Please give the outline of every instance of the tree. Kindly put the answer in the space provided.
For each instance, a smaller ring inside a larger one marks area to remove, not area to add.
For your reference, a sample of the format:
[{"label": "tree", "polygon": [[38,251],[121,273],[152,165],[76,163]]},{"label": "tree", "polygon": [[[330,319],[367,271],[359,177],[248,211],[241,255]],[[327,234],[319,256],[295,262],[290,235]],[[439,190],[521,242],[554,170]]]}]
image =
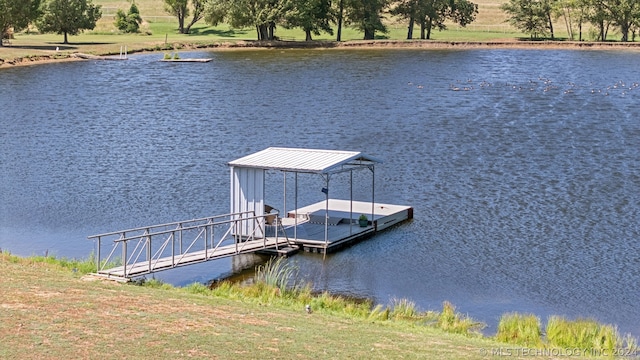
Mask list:
[{"label": "tree", "polygon": [[258,40],[271,40],[275,39],[275,31],[276,25],[281,23],[287,8],[286,2],[275,0],[213,0],[216,1],[223,1],[226,5],[226,20],[232,28],[241,28],[251,26],[255,27],[257,34]]},{"label": "tree", "polygon": [[640,19],[640,1],[636,0],[605,0],[600,2],[607,13],[609,19],[614,26],[618,26],[622,35],[621,40],[624,42],[629,41],[629,33],[633,26],[637,26]]},{"label": "tree", "polygon": [[383,33],[387,33],[387,28],[382,22],[382,11],[388,4],[387,0],[345,0],[346,15],[349,23],[354,25],[356,29],[364,32],[364,40],[368,40],[375,39],[375,32],[379,31]]},{"label": "tree", "polygon": [[118,9],[115,16],[115,26],[121,31],[128,33],[135,33],[139,32],[139,27],[142,22],[142,19],[140,15],[139,10],[134,1],[126,15],[122,9]]},{"label": "tree", "polygon": [[2,41],[7,35],[10,30],[19,31],[27,27],[29,23],[33,21],[40,16],[40,4],[41,0],[0,0],[0,46],[4,46]]},{"label": "tree", "polygon": [[342,29],[344,12],[344,1],[346,0],[338,0],[337,22],[337,34],[336,41],[340,42],[341,40]]},{"label": "tree", "polygon": [[45,3],[43,16],[37,23],[38,28],[42,33],[53,32],[60,34],[64,34],[64,43],[68,45],[68,35],[76,35],[83,30],[90,30],[95,28],[97,20],[101,19],[101,5],[93,5],[92,0],[49,0]]},{"label": "tree", "polygon": [[507,20],[511,25],[526,33],[529,33],[532,38],[536,38],[540,35],[546,35],[548,28],[548,17],[540,1],[536,0],[509,0],[509,2],[502,4],[500,8],[510,16]]},{"label": "tree", "polygon": [[335,17],[333,13],[330,0],[291,0],[285,11],[285,27],[289,28],[298,27],[302,28],[305,32],[307,42],[312,40],[312,34],[319,35],[323,31],[333,36],[333,30],[331,26],[331,22]]},{"label": "tree", "polygon": [[474,21],[478,11],[478,5],[467,0],[402,0],[390,11],[394,14],[410,20],[407,39],[411,39],[413,35],[413,27],[415,22],[420,23],[420,39],[430,39],[431,35],[432,29],[446,30],[446,21],[451,21],[463,27]]},{"label": "tree", "polygon": [[418,5],[418,0],[402,0],[396,2],[393,8],[391,8],[390,13],[395,16],[399,16],[400,18],[409,20],[407,36],[407,39],[413,39],[413,31],[416,19],[418,15],[417,9]]},{"label": "tree", "polygon": [[210,0],[206,2],[204,12],[204,19],[206,23],[216,26],[223,22],[227,15],[228,5],[227,0]]},{"label": "tree", "polygon": [[[189,0],[164,0],[165,6],[165,10],[170,14],[177,17],[179,25],[178,31],[182,34],[189,34],[191,27],[205,16],[205,9],[207,5],[207,0],[191,0],[191,9],[189,5]],[[189,24],[185,25],[185,20],[190,14],[193,9],[193,15]]]}]

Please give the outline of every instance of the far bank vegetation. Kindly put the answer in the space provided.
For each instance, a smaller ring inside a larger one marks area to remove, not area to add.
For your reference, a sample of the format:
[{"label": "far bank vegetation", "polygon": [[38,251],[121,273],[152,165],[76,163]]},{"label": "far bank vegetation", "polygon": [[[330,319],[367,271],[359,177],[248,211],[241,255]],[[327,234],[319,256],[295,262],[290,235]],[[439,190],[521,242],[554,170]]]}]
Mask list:
[{"label": "far bank vegetation", "polygon": [[[436,31],[468,29],[468,32],[495,32],[496,38],[503,34],[517,37],[518,31],[532,40],[612,41],[619,40],[624,42],[635,41],[640,29],[640,2],[612,0],[338,0],[131,0],[112,1],[102,0],[0,0],[0,8],[6,9],[0,20],[3,45],[9,44],[13,34],[26,29],[29,33],[50,32],[64,35],[64,43],[68,42],[67,35],[76,35],[87,30],[102,34],[139,33],[150,35],[155,31],[202,35],[204,31],[212,35],[223,34],[232,38],[239,34],[255,34],[255,39],[263,41],[299,39],[299,35],[289,36],[301,32],[307,42],[317,38],[343,41],[344,33],[359,33],[362,39],[431,39]],[[222,25],[229,27],[228,31],[204,29],[218,29]],[[75,16],[57,16],[71,13]]]}]

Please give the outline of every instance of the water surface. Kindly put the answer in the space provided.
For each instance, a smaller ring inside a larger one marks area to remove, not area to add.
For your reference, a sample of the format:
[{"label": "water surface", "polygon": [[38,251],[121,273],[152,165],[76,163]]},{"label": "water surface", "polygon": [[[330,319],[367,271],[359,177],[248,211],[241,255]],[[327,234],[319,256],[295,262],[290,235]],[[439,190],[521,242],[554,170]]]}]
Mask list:
[{"label": "water surface", "polygon": [[[449,300],[462,312],[489,324],[491,333],[500,315],[509,311],[534,312],[545,322],[548,314],[593,317],[640,336],[638,302],[640,295],[640,121],[637,52],[619,51],[474,50],[308,51],[273,50],[180,54],[184,57],[214,57],[211,63],[171,64],[158,62],[161,54],[136,55],[127,61],[61,63],[0,71],[0,195],[0,248],[22,255],[49,253],[69,257],[86,257],[94,247],[86,236],[114,230],[225,213],[229,207],[227,162],[270,146],[326,148],[362,151],[386,161],[376,168],[376,201],[414,206],[416,219],[323,260],[321,256],[304,254],[291,258],[303,277],[319,289],[373,298],[383,304],[394,298],[409,298],[422,309],[440,309],[442,301]],[[229,259],[156,274],[161,279],[180,285],[230,274],[235,265]],[[267,194],[280,192],[279,174],[273,174],[275,189]],[[301,194],[301,202],[315,200],[317,193]]]}]

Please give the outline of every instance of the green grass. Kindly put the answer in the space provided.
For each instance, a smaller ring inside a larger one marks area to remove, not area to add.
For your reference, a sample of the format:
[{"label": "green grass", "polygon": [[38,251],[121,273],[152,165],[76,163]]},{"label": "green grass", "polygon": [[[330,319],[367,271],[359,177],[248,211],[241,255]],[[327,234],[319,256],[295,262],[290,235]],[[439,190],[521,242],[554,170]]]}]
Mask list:
[{"label": "green grass", "polygon": [[[131,286],[108,281],[84,281],[67,268],[50,263],[15,257],[1,252],[0,303],[0,358],[39,359],[78,358],[130,359],[151,358],[155,359],[196,358],[236,359],[241,358],[317,359],[321,358],[382,359],[398,358],[423,359],[485,359],[486,349],[498,348],[503,345],[487,339],[479,339],[444,333],[440,330],[403,321],[377,321],[350,315],[340,310],[326,310],[318,307],[309,315],[298,303],[291,305],[276,301],[264,302],[257,299],[237,295],[237,289],[224,296],[215,295],[217,290],[232,285],[222,285],[214,291],[200,285],[175,288],[147,281],[144,286]],[[317,302],[327,301],[328,295],[320,295]]]},{"label": "green grass", "polygon": [[541,338],[541,326],[539,318],[532,314],[527,314],[509,313],[501,316],[497,329],[496,339],[502,342],[521,345],[531,347],[538,347],[542,345]]},{"label": "green grass", "polygon": [[610,325],[604,325],[590,319],[580,319],[572,321],[563,317],[555,316],[551,316],[548,321],[546,329],[548,342],[551,346],[569,349],[581,349],[591,351],[595,350],[613,354],[614,349],[618,349],[623,345],[622,340],[614,327]]},{"label": "green grass", "polygon": [[[452,304],[445,302],[441,312],[419,312],[413,302],[406,300],[393,300],[389,306],[372,306],[371,302],[355,300],[327,293],[313,294],[309,286],[293,285],[291,269],[276,260],[269,263],[261,271],[274,274],[276,280],[271,286],[259,279],[252,286],[223,282],[212,288],[198,283],[178,289],[153,279],[135,282],[141,286],[125,285],[109,281],[82,281],[75,266],[85,267],[72,260],[43,257],[22,258],[0,251],[0,286],[3,290],[0,294],[0,358],[28,359],[78,357],[83,358],[141,358],[170,359],[178,357],[215,358],[365,358],[484,359],[489,356],[518,350],[507,343],[480,336],[477,332],[459,330],[477,328],[478,323],[457,312]],[[549,348],[622,349],[636,350],[637,341],[630,336],[620,339],[613,327],[589,321],[570,321],[557,317],[549,320],[549,343],[541,345]],[[509,315],[528,327],[535,330],[535,317]],[[529,351],[526,358],[548,358],[549,352]],[[309,303],[314,311],[310,315],[303,309]],[[584,352],[588,354],[609,354],[604,352]],[[521,344],[544,350],[532,344]]]}]

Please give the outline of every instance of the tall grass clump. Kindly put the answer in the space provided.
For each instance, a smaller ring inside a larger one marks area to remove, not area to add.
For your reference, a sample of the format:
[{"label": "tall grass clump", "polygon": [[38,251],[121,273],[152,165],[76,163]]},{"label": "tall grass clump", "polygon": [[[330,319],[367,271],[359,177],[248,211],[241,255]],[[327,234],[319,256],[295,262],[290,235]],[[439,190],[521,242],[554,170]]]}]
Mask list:
[{"label": "tall grass clump", "polygon": [[371,310],[368,316],[368,319],[372,320],[385,321],[389,319],[390,315],[390,308],[381,304],[378,304]]},{"label": "tall grass clump", "polygon": [[259,265],[256,269],[255,279],[256,283],[262,283],[271,287],[277,288],[282,292],[286,291],[293,277],[297,275],[297,268],[285,262],[285,257],[279,257],[275,259],[273,257],[263,265]]},{"label": "tall grass clump", "polygon": [[456,313],[454,305],[447,301],[443,302],[443,308],[437,319],[437,326],[443,330],[448,332],[466,335],[480,335],[480,331],[484,326],[484,324],[476,322],[472,319],[462,314]]},{"label": "tall grass clump", "polygon": [[502,342],[535,347],[541,345],[541,324],[539,318],[532,314],[507,313],[501,316],[497,330],[496,339]]},{"label": "tall grass clump", "polygon": [[389,318],[396,319],[413,319],[418,318],[420,314],[416,309],[415,303],[406,299],[396,299],[394,298],[392,302],[392,309],[389,314]]},{"label": "tall grass clump", "polygon": [[580,319],[571,321],[559,316],[551,316],[548,321],[546,329],[547,337],[550,346],[563,348],[580,349],[584,351],[601,351],[612,354],[615,349],[622,345],[616,328],[610,325],[603,325],[591,319]]}]

